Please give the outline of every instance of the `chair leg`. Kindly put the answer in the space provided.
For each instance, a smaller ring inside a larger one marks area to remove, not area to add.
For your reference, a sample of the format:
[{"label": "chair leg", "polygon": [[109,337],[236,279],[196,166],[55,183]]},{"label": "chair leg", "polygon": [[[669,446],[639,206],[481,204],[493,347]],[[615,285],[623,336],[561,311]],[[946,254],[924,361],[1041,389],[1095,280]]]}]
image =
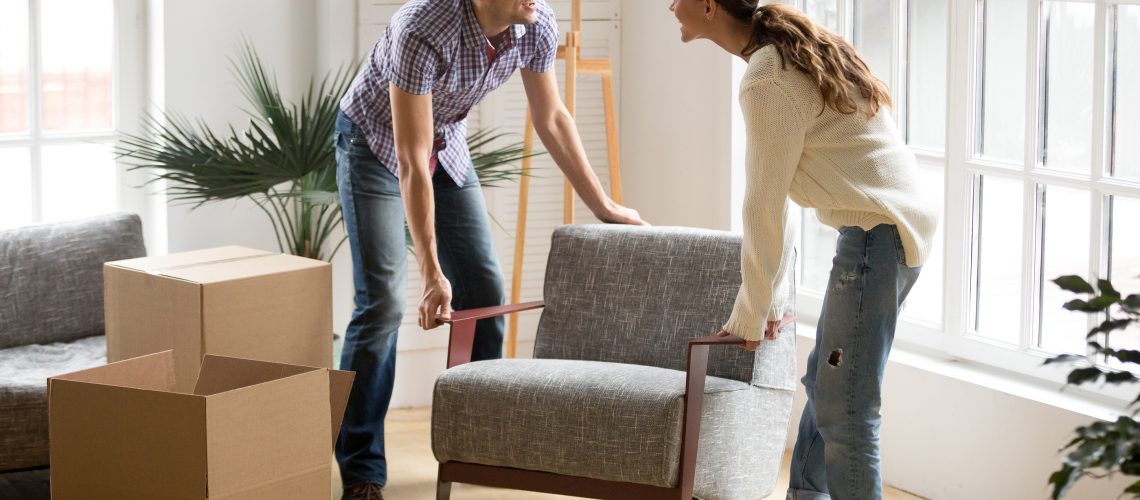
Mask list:
[{"label": "chair leg", "polygon": [[437,483],[437,493],[436,500],[450,500],[450,495],[452,483],[451,482],[439,480]]}]

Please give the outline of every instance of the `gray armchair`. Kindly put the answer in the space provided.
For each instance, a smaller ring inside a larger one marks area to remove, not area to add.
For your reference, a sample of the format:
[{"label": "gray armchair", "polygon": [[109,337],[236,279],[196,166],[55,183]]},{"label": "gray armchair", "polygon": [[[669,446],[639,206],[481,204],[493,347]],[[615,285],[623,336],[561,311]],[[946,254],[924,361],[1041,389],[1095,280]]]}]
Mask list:
[{"label": "gray armchair", "polygon": [[0,232],[0,472],[48,466],[47,388],[46,381],[48,377],[101,365],[106,362],[106,346],[103,334],[103,262],[145,256],[140,218],[132,214],[119,213],[79,221],[23,227]]},{"label": "gray armchair", "polygon": [[439,468],[438,499],[448,499],[451,483],[457,482],[599,498],[684,499],[695,497],[707,500],[763,498],[773,490],[783,453],[795,381],[794,326],[789,324],[776,341],[763,342],[755,354],[729,345],[733,340],[712,336],[728,317],[740,283],[740,240],[727,233],[700,230],[615,226],[564,226],[555,232],[547,266],[543,307],[533,358],[469,362],[475,320],[543,306],[537,303],[456,312],[452,315],[448,370],[438,378],[433,394],[432,443]]}]

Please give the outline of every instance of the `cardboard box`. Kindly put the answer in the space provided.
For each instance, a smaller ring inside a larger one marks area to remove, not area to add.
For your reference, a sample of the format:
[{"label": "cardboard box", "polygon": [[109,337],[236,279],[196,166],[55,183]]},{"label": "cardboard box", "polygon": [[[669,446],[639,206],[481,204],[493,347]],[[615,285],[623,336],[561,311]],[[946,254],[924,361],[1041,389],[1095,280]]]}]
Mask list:
[{"label": "cardboard box", "polygon": [[[105,308],[108,361],[113,362],[173,349],[178,380],[187,384],[196,379],[197,371],[206,353],[308,366],[332,367],[332,332],[331,265],[322,261],[234,246],[204,250],[110,262],[104,265]],[[191,387],[178,387],[184,392]]]},{"label": "cardboard box", "polygon": [[309,500],[330,497],[331,455],[354,374],[334,370],[207,355],[191,392],[178,392],[173,353],[167,351],[48,379],[52,498],[57,500],[208,499],[260,498]]}]

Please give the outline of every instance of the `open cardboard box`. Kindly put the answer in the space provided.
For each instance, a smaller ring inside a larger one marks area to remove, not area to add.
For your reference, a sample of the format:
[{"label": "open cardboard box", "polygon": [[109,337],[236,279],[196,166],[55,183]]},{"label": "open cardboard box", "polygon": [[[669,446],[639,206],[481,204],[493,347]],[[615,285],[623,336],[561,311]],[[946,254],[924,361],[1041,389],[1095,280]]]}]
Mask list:
[{"label": "open cardboard box", "polygon": [[[332,368],[332,328],[331,267],[327,262],[235,246],[228,246],[203,250],[109,262],[104,265],[105,308],[108,361],[113,362],[172,349],[179,383],[193,383],[205,354],[213,354],[309,366]],[[190,391],[193,387],[177,387],[182,391]]]},{"label": "open cardboard box", "polygon": [[330,496],[331,455],[354,376],[352,372],[226,357],[207,355],[191,392],[180,391],[171,350],[52,378],[48,382],[52,498],[57,500],[201,499],[261,498],[311,500]]}]

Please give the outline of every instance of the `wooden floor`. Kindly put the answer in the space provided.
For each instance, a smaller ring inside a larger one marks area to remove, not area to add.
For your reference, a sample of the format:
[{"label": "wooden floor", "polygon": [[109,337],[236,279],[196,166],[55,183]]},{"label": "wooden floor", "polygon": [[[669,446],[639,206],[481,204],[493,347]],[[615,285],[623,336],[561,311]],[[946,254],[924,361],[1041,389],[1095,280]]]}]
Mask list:
[{"label": "wooden floor", "polygon": [[[413,409],[409,410],[394,410],[389,414],[386,424],[386,446],[390,457],[389,473],[390,481],[385,491],[385,498],[389,500],[430,500],[434,498],[437,465],[430,448],[430,432],[429,409]],[[45,500],[49,499],[48,471],[42,470],[15,474],[0,474],[0,499]],[[569,497],[455,484],[453,488],[452,498],[456,500],[503,500],[526,499],[544,500],[565,499]],[[788,482],[787,475],[789,457],[785,456],[780,477],[773,493],[767,500],[783,499]],[[887,487],[884,496],[886,500],[919,499],[917,497]],[[332,496],[333,500],[341,498],[340,478],[334,467],[332,482]]]},{"label": "wooden floor", "polygon": [[[429,409],[391,410],[386,423],[386,447],[389,458],[389,482],[385,491],[385,500],[429,500],[434,498],[437,465],[430,448],[430,414]],[[574,498],[570,497],[456,484],[451,492],[454,500],[491,500],[526,499],[545,500]],[[784,499],[788,482],[787,473],[789,458],[786,454],[779,479],[774,491],[766,500]],[[891,500],[919,499],[920,498],[888,487],[884,493],[884,499]],[[340,498],[339,477],[333,477],[334,499]]]}]

